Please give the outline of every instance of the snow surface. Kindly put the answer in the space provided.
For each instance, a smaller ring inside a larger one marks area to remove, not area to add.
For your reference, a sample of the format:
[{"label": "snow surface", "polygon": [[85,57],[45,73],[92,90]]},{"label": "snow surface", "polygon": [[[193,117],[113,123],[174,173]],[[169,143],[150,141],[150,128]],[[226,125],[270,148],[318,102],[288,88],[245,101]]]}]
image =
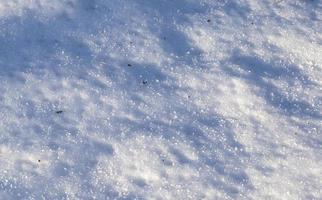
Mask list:
[{"label": "snow surface", "polygon": [[0,199],[6,200],[27,199],[191,199],[291,199],[322,199],[322,1],[316,0],[93,0],[0,0]]}]

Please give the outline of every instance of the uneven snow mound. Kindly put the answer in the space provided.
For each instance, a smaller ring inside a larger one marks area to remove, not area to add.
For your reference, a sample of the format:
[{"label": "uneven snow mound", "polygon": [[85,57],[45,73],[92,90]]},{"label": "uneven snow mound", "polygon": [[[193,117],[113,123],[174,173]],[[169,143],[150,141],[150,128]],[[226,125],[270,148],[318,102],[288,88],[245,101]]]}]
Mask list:
[{"label": "uneven snow mound", "polygon": [[120,0],[0,0],[0,199],[8,200],[69,199],[178,199],[182,200],[247,199],[322,199],[322,2],[317,0]]}]

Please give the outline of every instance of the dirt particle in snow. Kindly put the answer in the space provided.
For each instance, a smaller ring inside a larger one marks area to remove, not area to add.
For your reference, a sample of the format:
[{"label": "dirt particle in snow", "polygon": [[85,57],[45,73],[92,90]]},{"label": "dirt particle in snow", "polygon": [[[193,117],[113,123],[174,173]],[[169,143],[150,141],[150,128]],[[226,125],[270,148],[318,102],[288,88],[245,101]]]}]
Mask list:
[{"label": "dirt particle in snow", "polygon": [[56,110],[56,114],[62,114],[64,112],[61,110],[57,111]]}]

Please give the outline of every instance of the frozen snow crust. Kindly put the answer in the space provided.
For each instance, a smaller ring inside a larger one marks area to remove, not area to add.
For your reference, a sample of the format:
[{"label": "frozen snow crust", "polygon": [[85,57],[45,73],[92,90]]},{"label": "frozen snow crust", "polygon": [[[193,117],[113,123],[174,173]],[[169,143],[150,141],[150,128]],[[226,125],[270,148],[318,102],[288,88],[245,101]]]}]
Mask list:
[{"label": "frozen snow crust", "polygon": [[91,0],[0,0],[0,199],[6,200],[29,199],[178,199],[182,200],[221,199],[309,199],[322,199],[322,1],[316,0]]}]

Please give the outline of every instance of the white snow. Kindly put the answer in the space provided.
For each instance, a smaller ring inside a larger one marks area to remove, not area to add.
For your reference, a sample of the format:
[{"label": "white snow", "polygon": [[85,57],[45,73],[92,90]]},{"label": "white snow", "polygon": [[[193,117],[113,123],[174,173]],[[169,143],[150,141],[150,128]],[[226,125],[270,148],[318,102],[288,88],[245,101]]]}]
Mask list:
[{"label": "white snow", "polygon": [[322,199],[322,2],[318,0],[152,0],[10,0],[0,0],[0,199],[8,200],[25,199],[187,199],[308,199]]}]

